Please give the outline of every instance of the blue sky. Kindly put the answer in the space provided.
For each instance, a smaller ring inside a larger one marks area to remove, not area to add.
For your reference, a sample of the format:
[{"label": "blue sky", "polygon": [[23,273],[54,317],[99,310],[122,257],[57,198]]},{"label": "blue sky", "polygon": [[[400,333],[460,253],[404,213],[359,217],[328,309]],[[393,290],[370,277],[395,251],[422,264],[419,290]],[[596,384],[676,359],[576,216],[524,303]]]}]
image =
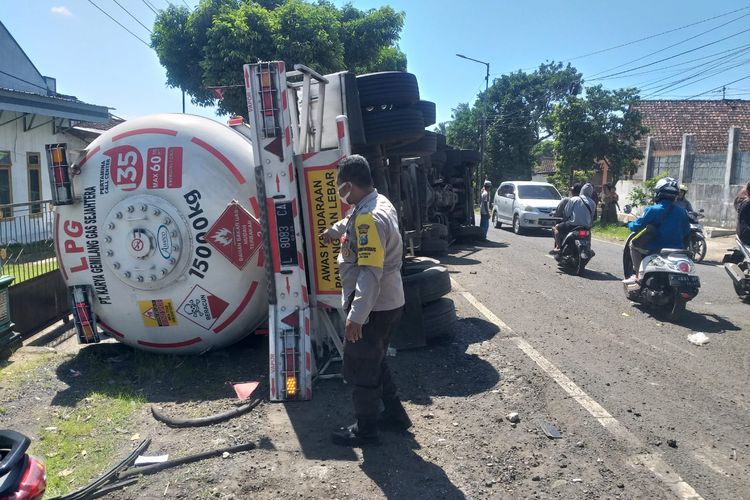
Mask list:
[{"label": "blue sky", "polygon": [[[728,86],[727,97],[750,98],[750,30],[750,8],[750,2],[737,0],[710,2],[699,0],[632,0],[628,2],[571,0],[503,1],[393,0],[387,3],[407,14],[400,46],[408,56],[409,70],[418,76],[422,98],[437,102],[439,122],[449,120],[456,103],[470,101],[483,86],[484,66],[455,57],[456,52],[490,62],[492,75],[522,69],[530,69],[547,60],[566,60],[740,9],[744,10],[627,46],[571,61],[592,84],[592,77],[632,70],[600,82],[611,88],[647,83],[643,96],[662,90],[658,98],[687,98],[742,78],[749,77]],[[154,52],[106,17],[87,0],[0,0],[0,18],[43,74],[57,78],[59,92],[76,95],[82,100],[115,108],[114,113],[127,118],[159,112],[180,112],[181,91],[166,87],[164,72]],[[92,0],[146,42],[150,34],[111,0]],[[155,16],[143,0],[117,0],[145,25],[151,27]],[[367,9],[385,4],[382,0],[354,1],[355,6]],[[187,111],[215,118],[212,108],[195,108],[188,102]],[[681,88],[675,82],[694,75],[694,84]],[[166,7],[168,0],[149,0],[158,8]],[[720,98],[721,91],[714,91],[701,98]],[[725,52],[748,44],[744,52]],[[198,0],[185,0],[192,7]],[[665,83],[674,86],[660,90]],[[636,71],[631,68],[648,65]]]}]

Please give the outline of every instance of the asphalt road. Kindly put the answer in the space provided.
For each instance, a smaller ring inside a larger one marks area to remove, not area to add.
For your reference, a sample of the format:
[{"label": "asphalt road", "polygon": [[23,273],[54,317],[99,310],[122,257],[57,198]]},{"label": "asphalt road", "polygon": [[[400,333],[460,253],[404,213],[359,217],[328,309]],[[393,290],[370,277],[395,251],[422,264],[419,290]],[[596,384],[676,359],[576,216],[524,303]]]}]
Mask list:
[{"label": "asphalt road", "polygon": [[[688,305],[686,314],[678,324],[666,323],[652,316],[649,311],[626,300],[622,285],[622,245],[594,240],[596,254],[583,278],[562,274],[547,253],[552,244],[549,232],[516,237],[511,231],[490,228],[489,242],[480,246],[456,246],[445,259],[457,283],[511,328],[510,334],[524,339],[603,408],[637,440],[637,444],[612,453],[653,453],[663,458],[671,472],[677,474],[703,498],[750,498],[750,338],[750,305],[739,301],[724,270],[717,264],[698,265],[702,286],[700,294]],[[687,335],[697,332],[707,333],[711,343],[700,347],[688,343]],[[663,473],[650,475],[654,482],[668,482]]]}]

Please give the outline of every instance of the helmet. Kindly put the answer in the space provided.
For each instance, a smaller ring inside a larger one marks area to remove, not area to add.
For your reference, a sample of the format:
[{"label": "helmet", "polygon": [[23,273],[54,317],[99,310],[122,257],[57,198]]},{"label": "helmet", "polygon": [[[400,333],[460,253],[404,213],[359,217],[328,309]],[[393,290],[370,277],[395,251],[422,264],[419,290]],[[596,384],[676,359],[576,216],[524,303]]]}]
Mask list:
[{"label": "helmet", "polygon": [[677,197],[679,193],[678,184],[676,180],[670,177],[666,177],[661,179],[656,183],[655,188],[655,199],[658,201],[664,199],[669,199],[673,200]]},{"label": "helmet", "polygon": [[679,187],[679,191],[682,192],[687,192],[688,190],[688,188],[686,184],[680,184]]},{"label": "helmet", "polygon": [[486,187],[491,187],[492,185],[492,184],[489,180],[485,180],[483,186]]}]

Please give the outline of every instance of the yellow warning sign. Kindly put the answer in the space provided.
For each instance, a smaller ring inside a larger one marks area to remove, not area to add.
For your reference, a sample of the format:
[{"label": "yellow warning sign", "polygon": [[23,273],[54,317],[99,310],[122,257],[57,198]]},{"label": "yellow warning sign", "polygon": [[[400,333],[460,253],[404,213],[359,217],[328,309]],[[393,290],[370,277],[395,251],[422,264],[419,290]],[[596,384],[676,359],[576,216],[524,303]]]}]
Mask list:
[{"label": "yellow warning sign", "polygon": [[309,212],[311,221],[308,240],[312,242],[314,258],[313,262],[316,293],[321,294],[341,294],[341,286],[338,268],[337,257],[340,251],[340,243],[335,241],[329,245],[323,245],[319,238],[321,233],[343,218],[337,191],[336,178],[336,164],[328,166],[306,169],[305,176]]},{"label": "yellow warning sign", "polygon": [[172,300],[168,299],[158,299],[152,300],[137,301],[145,327],[168,327],[177,325],[177,320],[174,306]]}]

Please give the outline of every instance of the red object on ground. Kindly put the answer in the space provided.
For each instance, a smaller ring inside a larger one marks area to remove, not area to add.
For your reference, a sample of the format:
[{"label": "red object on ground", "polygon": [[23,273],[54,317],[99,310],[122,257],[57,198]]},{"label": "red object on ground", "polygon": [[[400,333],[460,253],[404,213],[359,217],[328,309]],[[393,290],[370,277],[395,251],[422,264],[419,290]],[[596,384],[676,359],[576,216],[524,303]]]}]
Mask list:
[{"label": "red object on ground", "polygon": [[257,388],[259,386],[259,382],[246,382],[242,383],[236,383],[232,385],[236,393],[239,400],[244,400],[248,399]]}]

